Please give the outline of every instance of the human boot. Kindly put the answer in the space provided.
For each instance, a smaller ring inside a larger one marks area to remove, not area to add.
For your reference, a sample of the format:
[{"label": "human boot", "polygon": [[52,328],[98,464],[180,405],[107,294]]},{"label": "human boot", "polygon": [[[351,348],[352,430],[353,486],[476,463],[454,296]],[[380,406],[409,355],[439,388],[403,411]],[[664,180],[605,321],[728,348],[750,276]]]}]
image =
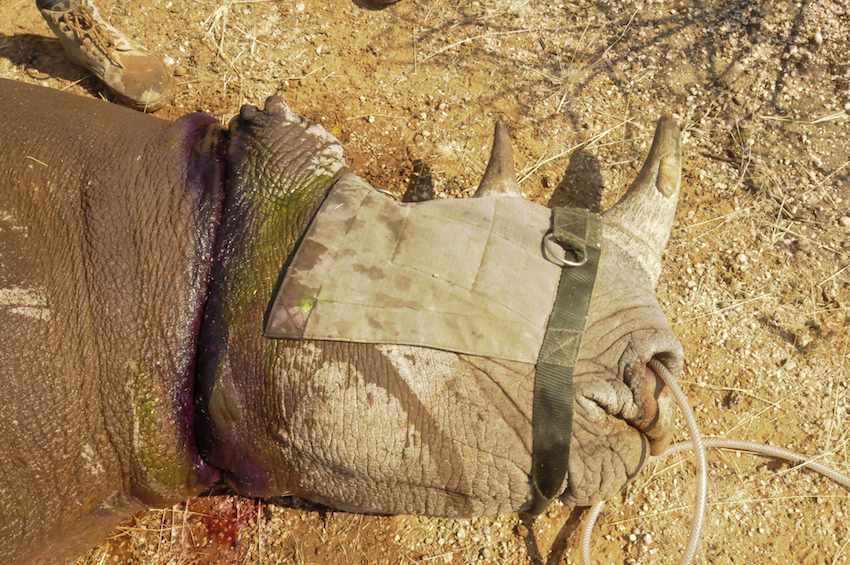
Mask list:
[{"label": "human boot", "polygon": [[154,112],[172,100],[175,92],[174,80],[167,66],[156,56],[130,42],[123,34],[104,20],[90,0],[64,0],[49,8],[39,10],[51,29],[58,37],[67,55],[73,62],[90,70],[107,85],[119,101],[132,108],[147,112]]}]

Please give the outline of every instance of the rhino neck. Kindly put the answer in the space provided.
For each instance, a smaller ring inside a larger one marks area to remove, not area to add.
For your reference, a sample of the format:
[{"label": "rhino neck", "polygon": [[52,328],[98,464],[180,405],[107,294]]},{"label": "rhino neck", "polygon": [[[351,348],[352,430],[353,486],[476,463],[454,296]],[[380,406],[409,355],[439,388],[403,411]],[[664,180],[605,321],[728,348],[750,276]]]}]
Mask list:
[{"label": "rhino neck", "polygon": [[234,469],[242,477],[262,476],[241,453],[241,447],[249,438],[239,431],[241,420],[239,386],[249,386],[270,374],[278,345],[262,338],[264,320],[284,265],[333,184],[345,169],[340,144],[319,126],[291,113],[279,99],[270,98],[263,112],[247,105],[230,124],[230,139],[226,158],[227,178],[220,225],[215,241],[211,274],[199,337],[196,373],[196,426],[203,456],[218,468]]}]

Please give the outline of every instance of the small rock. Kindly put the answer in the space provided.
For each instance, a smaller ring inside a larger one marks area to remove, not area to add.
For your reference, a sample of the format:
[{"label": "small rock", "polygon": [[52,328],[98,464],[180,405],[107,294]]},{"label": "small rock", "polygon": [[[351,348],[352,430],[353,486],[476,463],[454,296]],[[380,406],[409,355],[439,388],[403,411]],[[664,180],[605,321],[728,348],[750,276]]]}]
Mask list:
[{"label": "small rock", "polygon": [[648,545],[652,543],[653,539],[651,535],[647,533],[643,538],[643,542]]},{"label": "small rock", "polygon": [[723,406],[730,409],[735,408],[740,402],[740,395],[735,391],[731,391],[723,398]]},{"label": "small rock", "polygon": [[523,524],[518,524],[516,527],[516,534],[522,537],[526,537],[529,535],[529,531],[527,527]]},{"label": "small rock", "polygon": [[820,30],[817,30],[814,35],[813,39],[815,44],[819,46],[822,45],[823,41],[823,36]]},{"label": "small rock", "polygon": [[846,216],[843,216],[839,218],[838,222],[840,226],[845,227],[850,227],[850,217]]},{"label": "small rock", "polygon": [[801,239],[796,242],[797,249],[803,253],[808,253],[812,251],[812,246],[809,241],[805,239]]},{"label": "small rock", "polygon": [[746,264],[748,261],[748,256],[743,253],[741,253],[736,256],[737,263]]},{"label": "small rock", "polygon": [[480,549],[479,554],[482,559],[490,559],[492,554],[491,553],[490,549],[486,547]]}]

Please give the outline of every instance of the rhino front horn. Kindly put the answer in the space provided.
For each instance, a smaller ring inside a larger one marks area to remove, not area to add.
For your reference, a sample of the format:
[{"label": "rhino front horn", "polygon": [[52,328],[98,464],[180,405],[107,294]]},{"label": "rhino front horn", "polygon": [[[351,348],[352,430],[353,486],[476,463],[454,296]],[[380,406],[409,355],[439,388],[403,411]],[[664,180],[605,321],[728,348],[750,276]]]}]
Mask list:
[{"label": "rhino front horn", "polygon": [[522,197],[516,177],[512,146],[506,127],[502,121],[498,120],[495,126],[494,140],[490,158],[486,170],[479,186],[473,197],[498,196],[511,196]]},{"label": "rhino front horn", "polygon": [[623,198],[603,214],[605,236],[615,241],[644,267],[653,288],[656,284],[661,270],[661,255],[669,238],[681,187],[681,136],[677,124],[669,117],[663,117],[658,122],[653,143],[642,169]]}]

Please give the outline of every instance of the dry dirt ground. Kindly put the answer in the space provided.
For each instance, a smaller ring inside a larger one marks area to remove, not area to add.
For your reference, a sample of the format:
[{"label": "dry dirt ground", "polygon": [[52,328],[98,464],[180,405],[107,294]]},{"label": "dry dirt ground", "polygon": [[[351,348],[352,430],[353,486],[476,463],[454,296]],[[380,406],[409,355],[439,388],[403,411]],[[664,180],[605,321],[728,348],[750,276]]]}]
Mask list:
[{"label": "dry dirt ground", "polygon": [[[747,438],[814,454],[846,473],[850,470],[848,398],[850,357],[850,8],[845,0],[791,2],[786,0],[574,0],[409,0],[381,9],[362,0],[97,0],[107,19],[168,60],[179,80],[179,95],[157,115],[171,119],[188,112],[203,110],[227,122],[243,103],[259,104],[278,91],[294,109],[321,123],[343,141],[350,166],[374,185],[400,194],[412,183],[432,183],[438,197],[468,196],[485,168],[494,119],[505,119],[513,136],[524,193],[538,203],[560,202],[571,196],[593,206],[600,188],[603,208],[615,201],[637,172],[658,116],[671,113],[685,132],[684,190],[657,295],[688,356],[682,381],[705,435]],[[250,500],[221,494],[138,516],[79,563],[314,563],[428,564],[433,563],[577,563],[578,554],[566,523],[572,509],[556,507],[534,522],[512,515],[464,521],[401,517],[369,517],[318,510],[292,500]],[[710,452],[710,503],[697,563],[850,563],[850,495],[812,473],[750,456],[718,451]],[[694,488],[692,459],[686,455],[648,466],[603,512],[591,546],[597,563],[670,563],[677,559],[687,539]],[[93,97],[109,97],[87,72],[69,64],[30,0],[0,0],[0,75]]]}]

